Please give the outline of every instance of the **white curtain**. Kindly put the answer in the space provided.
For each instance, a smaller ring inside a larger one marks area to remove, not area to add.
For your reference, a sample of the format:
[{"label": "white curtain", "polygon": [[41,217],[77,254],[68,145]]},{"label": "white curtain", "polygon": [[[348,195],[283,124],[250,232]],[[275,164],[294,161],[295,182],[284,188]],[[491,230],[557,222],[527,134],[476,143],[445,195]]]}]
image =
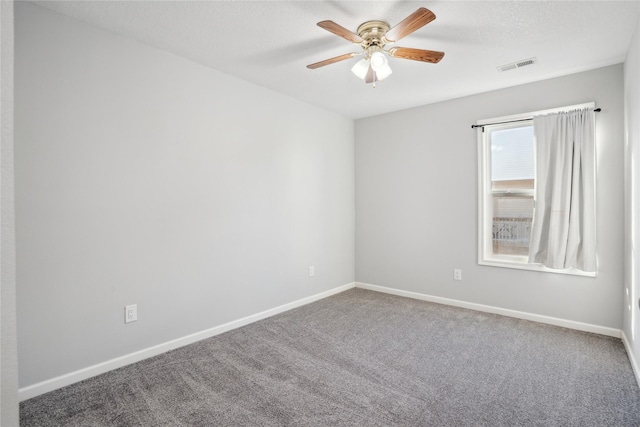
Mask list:
[{"label": "white curtain", "polygon": [[593,109],[582,109],[533,117],[533,121],[536,146],[536,179],[535,204],[529,253],[529,263],[541,264],[552,269],[564,269],[573,268],[587,272],[595,272],[597,267],[596,254],[595,179],[595,122]]}]

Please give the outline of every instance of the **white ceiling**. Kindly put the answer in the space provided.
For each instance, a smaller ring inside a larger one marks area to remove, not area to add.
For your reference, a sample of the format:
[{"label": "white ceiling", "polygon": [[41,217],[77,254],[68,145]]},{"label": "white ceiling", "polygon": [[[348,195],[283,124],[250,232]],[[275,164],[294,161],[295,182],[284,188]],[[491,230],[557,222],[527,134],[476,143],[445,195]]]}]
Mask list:
[{"label": "white ceiling", "polygon": [[[84,1],[36,1],[39,5],[192,60],[256,84],[352,118],[361,118],[623,62],[640,13],[640,0],[614,1],[219,1]],[[313,70],[307,69],[305,65],[357,50],[361,48],[316,26],[317,21],[331,20],[354,32],[361,22],[374,19],[386,20],[392,27],[419,7],[427,7],[435,13],[437,19],[398,42],[398,46],[443,51],[447,54],[438,65],[396,58],[389,59],[394,73],[374,89],[354,76],[349,70],[359,57]],[[537,64],[505,72],[498,72],[497,66],[536,56]]]}]

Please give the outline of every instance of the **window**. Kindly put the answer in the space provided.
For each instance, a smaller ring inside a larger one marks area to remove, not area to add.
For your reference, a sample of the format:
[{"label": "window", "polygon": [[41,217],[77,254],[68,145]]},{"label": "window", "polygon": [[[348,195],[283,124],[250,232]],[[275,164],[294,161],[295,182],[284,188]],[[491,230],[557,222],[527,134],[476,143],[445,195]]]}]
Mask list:
[{"label": "window", "polygon": [[488,261],[526,264],[528,255],[534,204],[535,170],[533,127],[531,120],[486,126],[481,132],[481,197],[481,252],[481,262]]},{"label": "window", "polygon": [[[556,114],[584,108],[594,108],[594,103],[579,105],[478,121],[474,127],[478,129],[478,201],[479,205],[478,220],[478,264],[485,265],[589,276],[594,277],[596,272],[584,271],[570,267],[563,269],[554,269],[546,267],[541,263],[529,263],[529,246],[535,247],[538,241],[531,241],[536,192],[548,191],[549,176],[538,177],[539,184],[544,186],[536,189],[536,143],[534,135],[534,117]],[[536,215],[545,213],[549,207],[545,206]],[[593,151],[592,155],[595,159],[594,146],[584,151]],[[595,167],[588,173],[595,174]],[[595,184],[595,175],[591,178]],[[536,227],[540,227],[540,221]]]}]

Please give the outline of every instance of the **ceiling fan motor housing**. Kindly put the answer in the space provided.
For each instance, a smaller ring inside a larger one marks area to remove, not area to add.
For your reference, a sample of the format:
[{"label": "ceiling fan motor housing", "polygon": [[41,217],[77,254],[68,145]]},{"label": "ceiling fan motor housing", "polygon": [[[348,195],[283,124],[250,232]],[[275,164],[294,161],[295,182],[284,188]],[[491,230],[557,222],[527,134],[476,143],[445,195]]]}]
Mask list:
[{"label": "ceiling fan motor housing", "polygon": [[357,30],[358,35],[363,39],[361,45],[365,50],[373,46],[381,48],[388,42],[384,39],[384,35],[388,32],[390,28],[389,24],[383,21],[374,20],[372,21],[368,21],[360,25]]}]

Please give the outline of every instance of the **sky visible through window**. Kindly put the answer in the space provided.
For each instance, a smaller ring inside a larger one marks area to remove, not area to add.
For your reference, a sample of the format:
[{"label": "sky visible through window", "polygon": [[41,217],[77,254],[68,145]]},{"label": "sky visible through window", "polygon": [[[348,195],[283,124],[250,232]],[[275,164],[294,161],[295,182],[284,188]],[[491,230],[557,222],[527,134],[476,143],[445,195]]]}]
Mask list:
[{"label": "sky visible through window", "polygon": [[535,179],[534,151],[533,134],[533,126],[528,125],[521,127],[492,131],[491,138],[491,177],[492,181],[502,181]]}]

